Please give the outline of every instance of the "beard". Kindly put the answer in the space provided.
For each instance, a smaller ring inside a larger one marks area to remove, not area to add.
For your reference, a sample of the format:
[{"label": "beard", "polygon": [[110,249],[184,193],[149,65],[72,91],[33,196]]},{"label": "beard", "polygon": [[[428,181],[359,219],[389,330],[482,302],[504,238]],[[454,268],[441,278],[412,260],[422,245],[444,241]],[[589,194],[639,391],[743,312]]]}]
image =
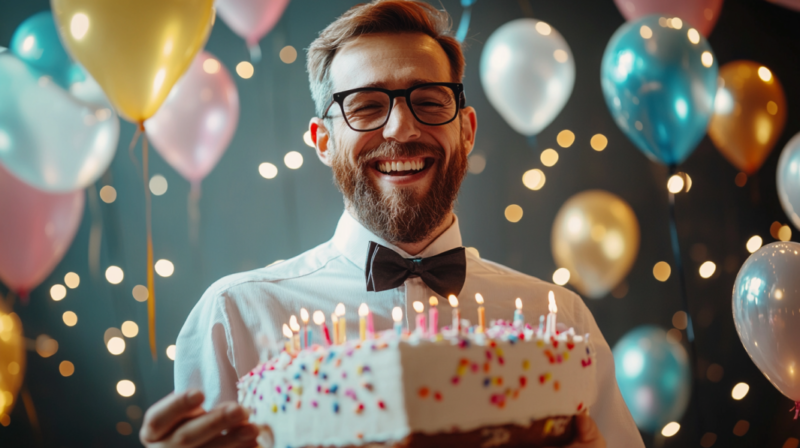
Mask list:
[{"label": "beard", "polygon": [[[445,166],[445,151],[439,146],[417,143],[399,143],[395,141],[387,141],[375,148],[360,154],[354,165],[350,163],[344,150],[335,150],[331,161],[335,184],[344,196],[345,203],[358,221],[377,236],[391,243],[414,243],[424,240],[438,227],[451,212],[460,187],[467,170],[467,160],[463,142],[452,155],[449,165]],[[410,158],[422,156],[435,156],[433,181],[427,192],[418,192],[415,187],[396,187],[384,194],[369,176],[368,172],[371,168],[369,161],[378,158]]]}]

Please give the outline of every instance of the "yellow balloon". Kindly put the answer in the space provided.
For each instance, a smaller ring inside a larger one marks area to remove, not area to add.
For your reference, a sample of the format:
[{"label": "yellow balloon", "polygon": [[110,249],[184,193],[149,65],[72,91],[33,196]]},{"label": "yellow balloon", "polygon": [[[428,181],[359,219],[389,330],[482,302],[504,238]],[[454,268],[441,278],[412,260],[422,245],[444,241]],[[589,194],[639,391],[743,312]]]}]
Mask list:
[{"label": "yellow balloon", "polygon": [[602,190],[589,190],[575,195],[565,202],[557,214],[552,228],[551,241],[552,251],[556,264],[570,271],[570,282],[581,294],[593,298],[601,298],[623,280],[630,270],[638,253],[640,237],[638,221],[631,207],[618,196]]},{"label": "yellow balloon", "polygon": [[26,355],[24,338],[22,334],[22,328],[21,321],[15,313],[6,313],[0,309],[0,417],[10,414],[17,399],[17,394],[22,384],[24,376]]},{"label": "yellow balloon", "polygon": [[206,41],[214,19],[213,0],[52,0],[52,10],[62,38],[73,57],[82,64],[100,85],[119,114],[132,122],[141,123],[156,112],[178,79],[182,76]]},{"label": "yellow balloon", "polygon": [[715,101],[715,111],[709,124],[708,134],[718,149],[734,166],[748,174],[754,174],[765,161],[782,132],[786,121],[787,105],[785,95],[780,83],[771,71],[763,65],[750,61],[741,60],[728,63],[721,67],[719,73],[720,84]]}]

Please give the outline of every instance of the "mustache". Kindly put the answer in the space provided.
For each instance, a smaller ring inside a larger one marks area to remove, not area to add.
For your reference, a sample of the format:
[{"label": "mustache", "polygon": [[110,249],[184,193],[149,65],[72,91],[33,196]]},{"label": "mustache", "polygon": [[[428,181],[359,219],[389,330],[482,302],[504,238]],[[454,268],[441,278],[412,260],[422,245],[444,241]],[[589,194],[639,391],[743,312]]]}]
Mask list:
[{"label": "mustache", "polygon": [[438,158],[442,161],[445,159],[445,152],[441,146],[417,142],[407,142],[387,141],[370,150],[365,151],[360,154],[357,161],[360,164],[365,164],[372,160],[379,158],[406,158],[432,155]]}]

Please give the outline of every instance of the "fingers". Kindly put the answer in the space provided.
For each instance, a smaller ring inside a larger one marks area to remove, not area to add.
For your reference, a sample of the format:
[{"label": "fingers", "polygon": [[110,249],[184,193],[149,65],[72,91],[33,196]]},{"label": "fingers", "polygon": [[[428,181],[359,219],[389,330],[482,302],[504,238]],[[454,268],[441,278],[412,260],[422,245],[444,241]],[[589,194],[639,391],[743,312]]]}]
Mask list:
[{"label": "fingers", "polygon": [[587,413],[581,413],[576,416],[576,424],[577,434],[575,439],[574,446],[584,447],[590,447],[605,448],[606,446],[605,441],[593,419]]},{"label": "fingers", "polygon": [[227,434],[218,436],[202,448],[253,448],[259,446],[256,439],[259,433],[257,428],[253,425],[249,424],[245,424],[231,431]]},{"label": "fingers", "polygon": [[236,428],[245,424],[248,415],[245,409],[235,403],[223,403],[209,412],[192,419],[179,426],[175,431],[168,439],[169,441],[177,446],[189,448],[199,447],[221,435],[222,431]]},{"label": "fingers", "polygon": [[172,431],[175,425],[179,422],[195,415],[203,411],[200,407],[204,400],[204,394],[197,390],[189,390],[178,394],[172,393],[154,404],[147,411],[144,418],[142,428],[140,432],[140,439],[143,444],[153,443],[161,440],[164,436]]}]

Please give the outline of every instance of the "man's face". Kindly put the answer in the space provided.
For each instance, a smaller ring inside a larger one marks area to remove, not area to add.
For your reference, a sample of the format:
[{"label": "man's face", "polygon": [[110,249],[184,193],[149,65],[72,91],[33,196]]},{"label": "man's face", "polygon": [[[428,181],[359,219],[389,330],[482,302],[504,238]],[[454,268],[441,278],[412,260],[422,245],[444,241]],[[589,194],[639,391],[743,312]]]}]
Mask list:
[{"label": "man's face", "polygon": [[[328,115],[335,117],[325,121],[314,119],[311,124],[312,133],[316,132],[317,148],[321,161],[332,167],[337,185],[344,195],[348,210],[373,232],[390,242],[412,243],[423,240],[448,216],[466,170],[466,158],[473,145],[476,122],[474,110],[467,107],[453,122],[440,126],[426,126],[414,118],[404,98],[396,98],[388,123],[384,127],[368,132],[358,132],[351,129],[342,117],[338,104],[334,104]],[[334,92],[369,86],[392,90],[409,88],[422,82],[452,82],[449,61],[440,44],[425,34],[376,34],[354,38],[338,51],[331,65],[331,78]]]}]

